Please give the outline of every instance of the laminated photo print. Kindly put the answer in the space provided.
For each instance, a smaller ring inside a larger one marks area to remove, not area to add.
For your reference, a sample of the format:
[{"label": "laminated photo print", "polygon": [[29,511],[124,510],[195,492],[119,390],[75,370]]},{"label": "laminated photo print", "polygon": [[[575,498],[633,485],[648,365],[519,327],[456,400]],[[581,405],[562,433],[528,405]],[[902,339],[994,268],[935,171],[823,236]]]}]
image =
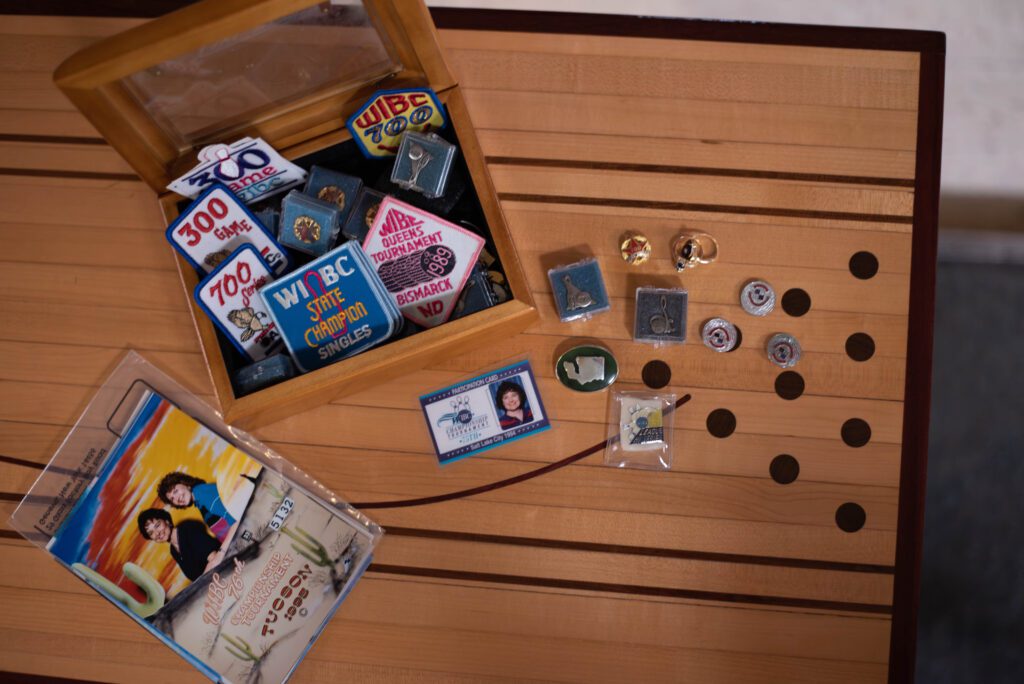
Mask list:
[{"label": "laminated photo print", "polygon": [[287,679],[353,583],[369,563],[374,540],[353,521],[326,506],[273,469],[265,466],[157,393],[146,391],[93,479],[46,547],[57,559],[215,681],[246,682],[281,682]]}]

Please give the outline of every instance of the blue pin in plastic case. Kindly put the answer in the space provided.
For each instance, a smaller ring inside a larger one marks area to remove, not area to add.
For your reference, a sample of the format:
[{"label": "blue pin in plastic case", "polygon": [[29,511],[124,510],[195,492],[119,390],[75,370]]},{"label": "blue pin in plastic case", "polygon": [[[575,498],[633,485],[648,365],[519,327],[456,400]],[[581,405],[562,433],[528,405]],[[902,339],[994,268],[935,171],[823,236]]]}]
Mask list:
[{"label": "blue pin in plastic case", "polygon": [[295,377],[297,373],[295,366],[288,354],[284,353],[279,353],[253,364],[240,368],[235,374],[234,378],[237,391],[239,396],[243,396]]},{"label": "blue pin in plastic case", "polygon": [[667,344],[680,344],[685,342],[686,336],[687,292],[681,289],[641,287],[636,289],[636,307],[634,327],[634,340],[638,342],[651,343],[656,345]]},{"label": "blue pin in plastic case", "polygon": [[572,264],[560,266],[549,270],[548,274],[557,311],[561,321],[566,322],[588,317],[610,310],[610,302],[597,259],[590,258]]},{"label": "blue pin in plastic case", "polygon": [[361,247],[356,242],[346,242],[330,252],[263,288],[259,293],[299,369],[308,372],[364,351],[388,339],[402,328],[402,315],[388,294]]},{"label": "blue pin in plastic case", "polygon": [[362,179],[314,165],[310,170],[304,192],[307,195],[336,206],[339,211],[339,225],[344,226],[355,205],[363,186]]},{"label": "blue pin in plastic case", "polygon": [[323,255],[334,247],[340,230],[340,210],[335,205],[293,190],[286,195],[282,201],[278,240],[282,245],[315,256]]},{"label": "blue pin in plastic case", "polygon": [[271,234],[276,236],[278,232],[278,227],[280,215],[279,212],[273,209],[265,209],[254,214],[259,221],[267,230]]},{"label": "blue pin in plastic case", "polygon": [[365,239],[376,217],[377,212],[381,204],[387,195],[372,189],[364,187],[354,207],[342,229],[343,236],[348,239],[356,240],[362,243]]}]

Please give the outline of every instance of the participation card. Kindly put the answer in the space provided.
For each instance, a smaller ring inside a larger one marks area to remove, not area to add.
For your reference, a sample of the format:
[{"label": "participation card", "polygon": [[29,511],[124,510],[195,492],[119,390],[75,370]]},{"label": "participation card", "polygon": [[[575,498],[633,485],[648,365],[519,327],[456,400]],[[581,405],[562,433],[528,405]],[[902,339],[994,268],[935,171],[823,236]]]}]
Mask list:
[{"label": "participation card", "polygon": [[467,281],[486,240],[465,229],[391,197],[383,199],[363,246],[365,251],[390,296],[406,318],[425,328],[434,327],[448,321],[455,309],[455,304]]},{"label": "participation card", "polygon": [[215,182],[225,184],[244,204],[252,204],[302,183],[306,177],[306,171],[284,158],[269,144],[260,138],[253,139],[246,137],[229,145],[217,144],[204,147],[198,154],[201,163],[184,175],[169,184],[168,189],[186,197],[193,198]]},{"label": "participation card", "polygon": [[400,329],[402,318],[397,308],[386,295],[383,286],[357,243],[347,242],[319,258],[266,286],[259,292],[267,310],[278,327],[297,366],[305,373],[366,350],[386,340]]},{"label": "participation card", "polygon": [[165,234],[168,242],[196,268],[206,273],[213,271],[226,257],[243,244],[252,243],[278,276],[290,269],[289,258],[270,232],[224,184],[216,183],[205,192],[182,213],[168,228]]},{"label": "participation card", "polygon": [[523,361],[476,377],[419,398],[428,425],[438,460],[443,465],[454,461],[548,429],[550,424],[538,391],[529,361]]},{"label": "participation card", "polygon": [[244,244],[236,250],[211,273],[196,286],[194,295],[199,305],[238,349],[252,361],[259,361],[281,350],[282,338],[257,291],[275,278],[268,265],[251,244]]},{"label": "participation card", "polygon": [[289,479],[255,459],[157,393],[147,389],[132,411],[133,416],[46,547],[61,563],[212,680],[224,682],[283,682],[289,677],[371,559],[375,538],[365,524],[328,506]]}]

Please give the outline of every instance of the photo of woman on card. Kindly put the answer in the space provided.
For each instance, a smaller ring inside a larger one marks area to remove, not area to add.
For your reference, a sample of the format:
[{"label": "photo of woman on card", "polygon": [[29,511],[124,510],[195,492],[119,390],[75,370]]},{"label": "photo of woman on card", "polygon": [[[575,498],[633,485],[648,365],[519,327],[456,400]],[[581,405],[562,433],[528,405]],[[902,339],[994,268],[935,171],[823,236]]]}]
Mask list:
[{"label": "photo of woman on card", "polygon": [[532,422],[534,418],[525,392],[519,381],[513,377],[500,383],[496,383],[496,389],[492,388],[494,392],[495,402],[499,420],[502,430],[508,430]]}]

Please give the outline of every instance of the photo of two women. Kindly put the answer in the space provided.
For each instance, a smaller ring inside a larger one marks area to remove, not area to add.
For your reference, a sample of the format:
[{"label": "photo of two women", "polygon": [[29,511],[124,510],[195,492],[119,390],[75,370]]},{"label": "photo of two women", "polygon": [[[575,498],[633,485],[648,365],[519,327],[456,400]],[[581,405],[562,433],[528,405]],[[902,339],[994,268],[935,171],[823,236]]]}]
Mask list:
[{"label": "photo of two women", "polygon": [[174,509],[185,510],[194,507],[200,513],[202,521],[190,517],[175,524],[169,511],[163,508],[148,508],[140,513],[137,520],[140,534],[149,541],[160,544],[168,544],[170,554],[186,577],[192,582],[221,562],[237,528],[237,520],[232,516],[223,502],[215,482],[208,482],[184,472],[176,471],[164,476],[156,489],[159,499]]}]

